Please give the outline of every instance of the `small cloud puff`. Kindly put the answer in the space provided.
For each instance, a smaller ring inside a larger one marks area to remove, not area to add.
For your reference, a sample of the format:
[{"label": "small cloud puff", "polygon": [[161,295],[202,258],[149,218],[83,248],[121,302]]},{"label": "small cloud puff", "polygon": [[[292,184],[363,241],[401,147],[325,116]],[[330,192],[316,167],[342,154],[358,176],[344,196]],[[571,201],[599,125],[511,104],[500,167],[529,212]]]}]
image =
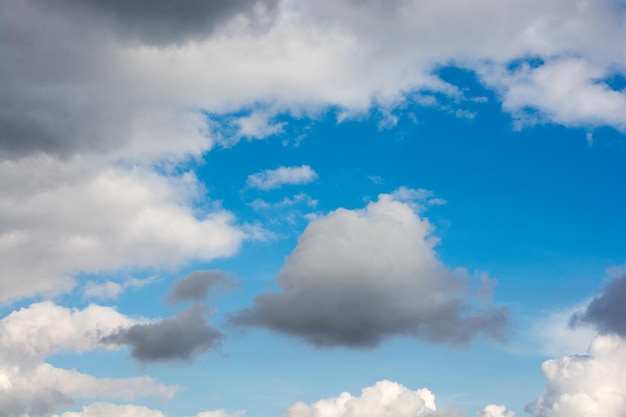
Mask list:
[{"label": "small cloud puff", "polygon": [[305,184],[313,181],[318,178],[318,174],[308,165],[301,165],[303,166],[286,167],[282,167],[272,170],[265,170],[248,176],[247,183],[248,187],[257,188],[263,190],[269,190],[278,188],[284,185],[288,185]]}]

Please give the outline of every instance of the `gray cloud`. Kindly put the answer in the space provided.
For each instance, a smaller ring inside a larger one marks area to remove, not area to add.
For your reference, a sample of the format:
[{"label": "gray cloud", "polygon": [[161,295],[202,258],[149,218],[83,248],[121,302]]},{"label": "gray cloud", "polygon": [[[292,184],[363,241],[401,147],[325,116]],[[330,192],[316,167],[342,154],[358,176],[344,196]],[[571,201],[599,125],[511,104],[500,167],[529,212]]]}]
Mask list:
[{"label": "gray cloud", "polygon": [[262,11],[264,19],[270,22],[277,11],[278,0],[177,0],[173,1],[153,0],[89,0],[77,2],[70,0],[54,0],[45,2],[33,2],[49,12],[61,13],[73,19],[81,19],[92,25],[101,25],[117,36],[122,35],[148,44],[165,45],[175,43],[182,43],[189,40],[200,40],[208,36],[218,27],[236,16],[241,15],[262,24],[259,15]]},{"label": "gray cloud", "polygon": [[228,278],[226,274],[216,270],[209,271],[196,271],[191,273],[174,284],[166,298],[173,303],[187,301],[200,302],[206,299],[210,290],[216,290],[228,288],[236,284]]},{"label": "gray cloud", "polygon": [[198,354],[205,352],[210,348],[218,345],[223,336],[221,332],[214,328],[206,321],[207,307],[196,304],[181,312],[176,317],[165,319],[157,323],[139,324],[123,329],[112,335],[104,337],[102,341],[109,344],[126,345],[131,346],[131,357],[142,363],[177,360],[188,361]]},{"label": "gray cloud", "polygon": [[505,308],[496,308],[481,301],[480,291],[473,293],[467,288],[467,274],[463,271],[453,271],[439,262],[433,249],[437,241],[430,237],[431,227],[427,220],[421,219],[407,204],[395,201],[388,195],[381,195],[378,202],[370,203],[365,210],[355,211],[340,209],[311,223],[300,237],[298,245],[288,258],[276,281],[282,292],[265,293],[256,297],[253,307],[240,311],[229,318],[234,325],[258,326],[299,338],[315,346],[343,346],[363,348],[374,348],[385,338],[395,335],[409,335],[419,339],[437,343],[465,344],[481,333],[501,341],[504,337],[508,313]]},{"label": "gray cloud", "polygon": [[597,328],[601,333],[614,333],[622,337],[626,337],[626,275],[609,282],[603,289],[589,304],[584,311],[573,314],[569,323],[571,327],[575,327],[581,324],[591,324]]}]

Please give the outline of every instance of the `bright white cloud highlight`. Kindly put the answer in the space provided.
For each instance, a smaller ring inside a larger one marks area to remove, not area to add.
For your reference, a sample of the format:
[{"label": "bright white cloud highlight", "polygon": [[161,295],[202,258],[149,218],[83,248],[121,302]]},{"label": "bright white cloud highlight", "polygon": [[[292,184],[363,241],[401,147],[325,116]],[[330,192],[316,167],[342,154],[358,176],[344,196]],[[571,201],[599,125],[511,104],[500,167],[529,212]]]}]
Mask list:
[{"label": "bright white cloud highlight", "polygon": [[621,417],[626,415],[626,351],[626,341],[617,336],[598,336],[592,342],[586,355],[575,355],[547,361],[543,363],[542,368],[544,374],[548,381],[548,386],[544,394],[527,407],[527,411],[532,413],[532,417]]},{"label": "bright white cloud highlight", "polygon": [[488,405],[482,410],[476,413],[474,417],[515,417],[515,413],[511,411],[507,411],[505,406],[497,405]]},{"label": "bright white cloud highlight", "polygon": [[121,328],[129,327],[136,322],[110,308],[92,305],[82,310],[65,308],[50,302],[42,302],[14,312],[0,320],[0,415],[14,417],[26,414],[37,416],[51,413],[59,406],[73,403],[77,398],[105,398],[130,400],[146,395],[170,398],[178,388],[174,386],[166,386],[146,376],[120,379],[99,378],[76,371],[56,368],[44,362],[45,358],[55,353],[63,351],[82,352],[110,348],[101,342],[101,338]]},{"label": "bright white cloud highlight", "polygon": [[[5,278],[0,284],[0,302],[41,293],[63,292],[73,286],[73,274],[77,272],[97,273],[128,267],[173,267],[190,259],[207,260],[235,254],[246,234],[235,225],[233,214],[221,209],[210,207],[196,211],[192,207],[205,191],[193,173],[188,173],[178,176],[166,176],[144,168],[107,167],[91,160],[78,158],[68,162],[44,156],[12,161],[0,161],[0,175],[4,180],[0,185],[0,223],[10,226],[0,232],[0,273]],[[105,288],[99,288],[101,294],[115,296],[120,289],[110,284]]]},{"label": "bright white cloud highlight", "polygon": [[299,402],[290,407],[284,417],[342,417],[365,416],[390,417],[423,417],[431,415],[436,410],[435,397],[429,390],[424,388],[413,391],[395,382],[384,380],[378,382],[373,386],[362,389],[361,396],[354,396],[346,392],[342,393],[337,397],[325,399],[309,405]]},{"label": "bright white cloud highlight", "polygon": [[159,411],[150,409],[146,407],[133,405],[119,405],[108,403],[97,402],[83,407],[82,411],[78,412],[66,412],[60,415],[54,415],[53,417],[125,417],[166,417],[166,415]]},{"label": "bright white cloud highlight", "polygon": [[248,176],[247,183],[249,187],[257,188],[263,190],[269,190],[278,188],[284,185],[288,185],[305,184],[313,181],[318,178],[317,173],[307,165],[301,165],[303,166],[286,167],[282,167],[272,170],[266,170]]}]

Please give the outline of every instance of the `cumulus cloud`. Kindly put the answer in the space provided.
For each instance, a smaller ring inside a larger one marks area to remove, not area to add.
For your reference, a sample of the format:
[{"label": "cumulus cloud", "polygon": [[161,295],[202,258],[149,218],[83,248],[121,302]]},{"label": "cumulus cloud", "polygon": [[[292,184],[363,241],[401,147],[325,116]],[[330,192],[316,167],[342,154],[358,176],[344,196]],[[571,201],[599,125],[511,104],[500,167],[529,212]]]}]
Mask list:
[{"label": "cumulus cloud", "polygon": [[263,190],[269,190],[278,188],[284,185],[306,184],[313,181],[318,178],[317,173],[307,165],[301,165],[303,166],[286,167],[282,167],[272,170],[265,170],[258,173],[249,175],[247,181],[247,185],[251,187]]},{"label": "cumulus cloud", "polygon": [[571,316],[570,325],[575,327],[581,324],[591,324],[602,333],[613,333],[626,338],[626,275],[609,282],[603,289],[600,294],[593,299],[586,307],[583,311],[576,312]]},{"label": "cumulus cloud", "polygon": [[360,396],[353,396],[347,392],[342,393],[337,397],[325,399],[309,405],[301,402],[290,407],[284,417],[340,417],[363,416],[398,417],[417,417],[434,416],[436,410],[435,397],[429,390],[424,388],[413,391],[395,382],[385,380],[377,382],[374,386],[363,388]]},{"label": "cumulus cloud", "polygon": [[499,405],[488,405],[482,410],[475,414],[475,417],[515,417],[515,413],[511,411],[507,411],[505,406]]},{"label": "cumulus cloud", "polygon": [[218,346],[223,336],[221,332],[211,326],[206,319],[208,308],[202,305],[196,304],[174,316],[158,322],[139,324],[124,328],[102,338],[103,343],[111,345],[127,345],[131,347],[131,358],[143,363],[162,361],[190,361],[194,356],[205,352],[210,348]]},{"label": "cumulus cloud", "polygon": [[131,400],[140,396],[150,395],[170,398],[178,387],[163,385],[147,376],[119,379],[99,378],[76,371],[56,368],[44,361],[46,357],[61,351],[83,352],[111,348],[100,341],[102,337],[115,332],[120,328],[131,326],[137,323],[109,307],[91,305],[82,310],[65,308],[50,302],[42,302],[13,312],[0,321],[0,414],[9,417],[17,417],[26,414],[37,416],[51,413],[59,406],[73,403],[77,398],[106,398]]},{"label": "cumulus cloud", "polygon": [[146,407],[128,404],[124,405],[111,404],[111,403],[96,402],[85,406],[78,412],[66,412],[60,415],[55,415],[52,417],[101,417],[105,416],[126,417],[166,417],[166,415],[159,411],[150,409]]},{"label": "cumulus cloud", "polygon": [[[59,415],[54,415],[51,417],[107,417],[111,416],[118,417],[168,417],[163,412],[147,408],[147,407],[128,404],[121,405],[101,402],[96,402],[83,407],[81,411],[69,411]],[[236,413],[229,413],[225,410],[221,409],[212,411],[204,411],[199,413],[194,417],[243,417],[245,413],[240,412]]]},{"label": "cumulus cloud", "polygon": [[215,289],[232,287],[234,283],[227,275],[220,271],[214,270],[209,271],[195,271],[176,282],[172,287],[167,297],[172,303],[189,301],[200,302],[206,299],[210,290]]},{"label": "cumulus cloud", "polygon": [[[193,173],[174,176],[165,176],[140,167],[132,168],[94,166],[93,161],[80,159],[65,162],[50,157],[38,157],[13,161],[0,161],[0,176],[5,179],[0,186],[0,223],[7,225],[0,233],[0,272],[5,278],[0,284],[0,302],[43,293],[61,292],[73,287],[73,275],[76,271],[94,273],[132,266],[141,267],[175,266],[190,259],[209,260],[235,253],[246,235],[234,222],[233,214],[219,208],[202,213],[190,208],[202,194],[203,188]],[[109,294],[117,290],[109,285]]]},{"label": "cumulus cloud", "polygon": [[376,347],[384,338],[396,335],[408,335],[431,342],[460,344],[467,343],[480,333],[501,340],[507,323],[507,311],[472,299],[481,297],[469,291],[466,273],[460,270],[452,271],[438,260],[434,248],[437,240],[431,236],[432,227],[427,220],[419,217],[407,204],[396,201],[389,195],[383,195],[362,210],[339,209],[310,223],[298,241],[298,245],[287,259],[275,280],[281,291],[262,294],[256,297],[254,305],[235,314],[230,319],[233,324],[265,327],[278,332],[300,338],[316,346]]},{"label": "cumulus cloud", "polygon": [[586,417],[590,416],[619,417],[626,415],[626,386],[624,382],[626,378],[626,342],[621,338],[615,335],[603,335],[595,338],[592,342],[586,355],[567,356],[560,359],[550,360],[543,363],[542,368],[544,374],[548,381],[548,386],[544,394],[526,408],[527,412],[531,413],[533,417]]}]

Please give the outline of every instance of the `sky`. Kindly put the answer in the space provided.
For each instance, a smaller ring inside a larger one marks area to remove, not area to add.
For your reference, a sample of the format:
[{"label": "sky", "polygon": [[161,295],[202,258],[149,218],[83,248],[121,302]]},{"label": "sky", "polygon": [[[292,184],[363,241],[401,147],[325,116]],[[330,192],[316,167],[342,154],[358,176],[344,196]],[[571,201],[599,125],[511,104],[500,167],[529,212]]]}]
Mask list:
[{"label": "sky", "polygon": [[0,415],[10,417],[626,417],[626,238],[626,3],[621,0],[177,0],[0,0]]}]

